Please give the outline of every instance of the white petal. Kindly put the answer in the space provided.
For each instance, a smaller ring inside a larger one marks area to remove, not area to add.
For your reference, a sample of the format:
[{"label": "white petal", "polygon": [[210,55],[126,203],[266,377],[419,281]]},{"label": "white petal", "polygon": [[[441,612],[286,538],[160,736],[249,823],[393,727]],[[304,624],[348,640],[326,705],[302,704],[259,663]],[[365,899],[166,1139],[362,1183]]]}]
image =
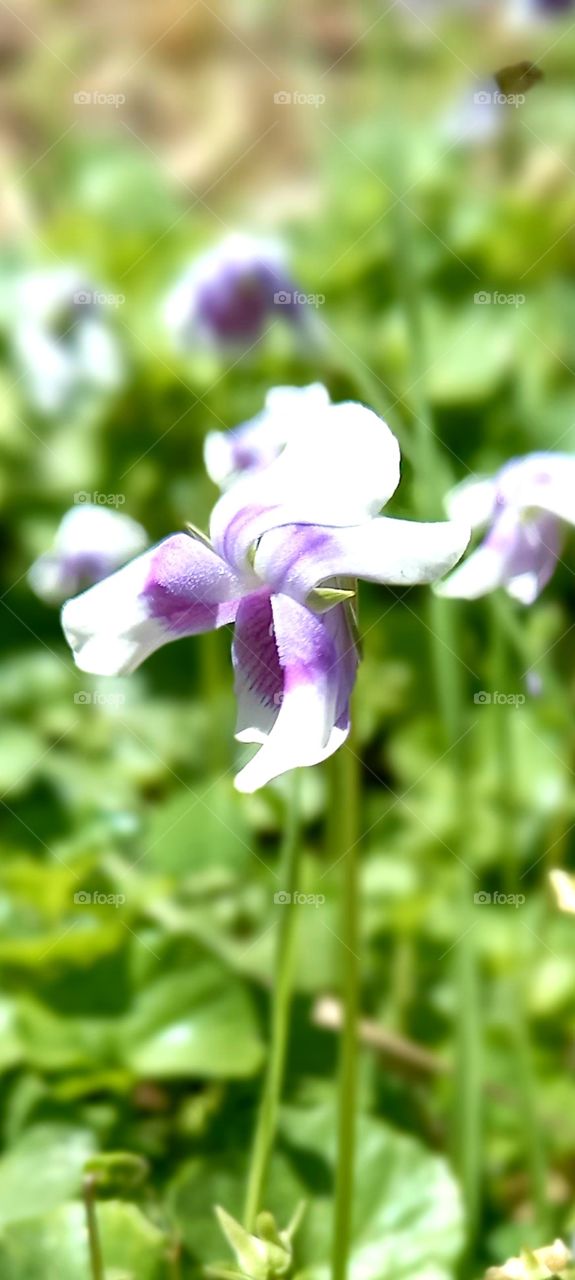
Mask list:
[{"label": "white petal", "polygon": [[438,595],[452,598],[475,599],[497,588],[504,581],[505,567],[505,558],[491,547],[481,546],[475,551],[443,582],[435,588]]},{"label": "white petal", "polygon": [[235,785],[240,791],[252,792],[286,771],[316,764],[328,758],[345,740],[349,731],[349,700],[357,669],[357,654],[343,605],[321,618],[287,597],[272,596],[272,603],[277,649],[284,680],[279,711],[262,747],[236,778]]},{"label": "white petal", "polygon": [[225,487],[253,467],[268,465],[274,461],[294,432],[304,430],[330,402],[328,392],[322,384],[317,383],[304,387],[275,387],[267,393],[264,410],[254,418],[227,432],[209,432],[204,445],[204,461],[210,478],[221,487]]},{"label": "white petal", "polygon": [[302,732],[310,736],[310,740],[316,741],[323,722],[322,716],[313,689],[308,687],[293,694],[285,701],[275,726],[265,743],[252,759],[236,776],[234,785],[241,793],[252,793],[264,786],[270,781],[293,768],[315,765],[327,759],[342,746],[349,734],[349,725],[342,728],[333,727],[327,740],[323,745],[307,751],[302,747]]},{"label": "white petal", "polygon": [[258,546],[254,562],[255,572],[277,592],[284,592],[304,602],[313,588],[329,579],[350,577],[402,586],[431,582],[443,576],[458,561],[468,545],[470,534],[469,527],[453,521],[424,523],[382,517],[351,528],[340,529],[314,525],[293,525],[277,528],[263,535]]},{"label": "white petal", "polygon": [[132,671],[168,639],[160,623],[149,615],[144,592],[149,572],[148,555],[139,558],[94,587],[64,604],[61,617],[64,633],[73,652],[76,664],[82,671],[106,676],[126,674]]},{"label": "white petal", "polygon": [[118,564],[124,559],[137,554],[147,545],[148,538],[143,526],[128,516],[108,506],[86,502],[80,502],[65,514],[58,529],[55,541],[55,548],[59,553],[66,555],[80,551],[90,552],[95,550],[105,555]]},{"label": "white petal", "polygon": [[377,415],[359,404],[350,403],[325,407],[305,432],[291,435],[281,456],[268,467],[238,482],[220,500],[212,512],[211,533],[214,547],[242,573],[245,568],[250,547],[264,532],[281,524],[304,523],[342,526],[362,523],[377,513],[395,490],[399,481],[400,447],[393,433]]},{"label": "white petal", "polygon": [[568,523],[575,524],[575,457],[567,454],[535,453],[511,462],[502,470],[498,478],[499,487],[503,498],[519,510],[538,508],[556,516]]},{"label": "white petal", "polygon": [[444,503],[446,512],[450,520],[462,521],[475,529],[487,524],[493,515],[497,493],[496,479],[486,478],[471,478],[456,486],[447,496]]}]

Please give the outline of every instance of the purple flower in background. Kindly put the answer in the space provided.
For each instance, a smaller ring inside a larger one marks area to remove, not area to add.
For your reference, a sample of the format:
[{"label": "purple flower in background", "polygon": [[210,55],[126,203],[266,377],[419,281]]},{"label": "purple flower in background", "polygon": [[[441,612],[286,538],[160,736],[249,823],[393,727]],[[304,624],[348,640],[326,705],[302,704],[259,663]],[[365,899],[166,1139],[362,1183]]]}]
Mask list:
[{"label": "purple flower in background", "polygon": [[106,507],[83,503],[68,511],[59,525],[51,550],[40,556],[31,567],[28,574],[28,582],[35,594],[48,603],[60,604],[66,599],[109,575],[146,547],[149,540],[143,527],[128,516]]},{"label": "purple flower in background", "polygon": [[472,599],[503,586],[512,597],[527,605],[534,601],[552,576],[561,551],[564,523],[575,524],[575,457],[566,454],[534,453],[507,463],[493,478],[467,481],[455,489],[447,499],[446,509],[451,519],[467,518],[473,528],[488,526],[487,535],[482,543],[457,570],[437,589],[442,595]]},{"label": "purple flower in background", "polygon": [[260,338],[271,318],[283,317],[295,321],[301,318],[300,294],[296,291],[287,271],[284,253],[281,246],[272,241],[234,233],[195,260],[168,297],[164,320],[180,346],[186,349],[198,342],[214,347],[248,345]]},{"label": "purple flower in background", "polygon": [[572,12],[575,7],[575,0],[508,0],[506,15],[511,21],[519,24],[528,23],[533,21],[559,18]]},{"label": "purple flower in background", "polygon": [[373,412],[355,403],[326,406],[306,432],[292,434],[277,460],[238,481],[217,503],[211,517],[211,542],[181,533],[171,536],[111,577],[64,606],[61,620],[80,669],[105,676],[131,672],[151,653],[170,640],[235,622],[232,655],[238,704],[237,739],[262,746],[236,779],[238,789],[250,792],[291,768],[315,764],[329,756],[344,742],[349,730],[349,704],[359,658],[347,602],[354,578],[401,585],[433,581],[454,565],[467,545],[469,528],[454,522],[428,524],[376,517],[399,482],[399,446],[391,431]]},{"label": "purple flower in background", "polygon": [[267,465],[277,457],[294,431],[305,430],[329,404],[329,395],[323,384],[315,383],[305,387],[276,387],[267,392],[264,410],[255,417],[232,430],[225,432],[209,432],[204,443],[204,461],[210,478],[221,488],[226,488],[243,474],[255,468]]}]

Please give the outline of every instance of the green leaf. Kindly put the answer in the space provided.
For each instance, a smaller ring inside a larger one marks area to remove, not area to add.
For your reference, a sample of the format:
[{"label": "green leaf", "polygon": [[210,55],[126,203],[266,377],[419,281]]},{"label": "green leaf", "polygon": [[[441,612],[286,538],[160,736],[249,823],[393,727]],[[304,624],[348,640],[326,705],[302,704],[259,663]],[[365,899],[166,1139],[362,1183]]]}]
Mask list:
[{"label": "green leaf", "polygon": [[[459,1191],[445,1160],[428,1152],[416,1139],[400,1134],[378,1120],[363,1116],[358,1125],[357,1175],[352,1232],[351,1280],[450,1280],[463,1241],[463,1217]],[[328,1104],[309,1109],[284,1108],[280,1130],[295,1150],[324,1160],[334,1179],[336,1160],[336,1128],[333,1108]],[[328,1248],[331,1237],[332,1205],[326,1193],[312,1200],[304,1218],[296,1242],[296,1255],[301,1267],[300,1275],[309,1278],[323,1275],[329,1256]]]},{"label": "green leaf", "polygon": [[200,961],[190,973],[177,973],[161,978],[140,995],[133,1013],[125,1022],[122,1037],[124,1061],[139,1075],[163,1078],[197,1076],[223,1078],[240,1078],[251,1075],[260,1067],[264,1052],[250,998],[243,984],[218,965],[210,961]]},{"label": "green leaf", "polygon": [[146,866],[195,880],[200,876],[213,877],[218,868],[223,867],[243,872],[253,859],[249,828],[246,823],[243,808],[229,778],[203,780],[184,791],[178,789],[166,802],[156,806],[151,817],[146,837]]},{"label": "green leaf", "polygon": [[44,1125],[30,1129],[0,1161],[0,1226],[32,1217],[43,1211],[49,1211],[80,1191],[84,1164],[94,1150],[93,1138],[86,1131],[64,1126]]},{"label": "green leaf", "polygon": [[[358,1124],[357,1186],[354,1210],[351,1280],[450,1280],[462,1243],[462,1209],[458,1189],[445,1160],[428,1152],[417,1140],[398,1133],[378,1120],[363,1116]],[[332,1232],[332,1199],[335,1175],[336,1129],[333,1107],[327,1104],[311,1108],[289,1107],[282,1110],[281,1133],[287,1148],[271,1162],[265,1205],[281,1223],[305,1198],[307,1207],[294,1241],[294,1254],[300,1280],[318,1280],[328,1275]],[[194,1160],[180,1171],[170,1191],[171,1208],[182,1237],[199,1263],[214,1264],[221,1256],[221,1246],[209,1216],[212,1205],[222,1203],[230,1214],[241,1216],[248,1156],[227,1153],[218,1157]]]},{"label": "green leaf", "polygon": [[[67,1204],[45,1216],[35,1218],[26,1224],[18,1223],[0,1232],[0,1275],[5,1280],[88,1280],[90,1268],[84,1206],[80,1204]],[[166,1239],[142,1214],[136,1206],[115,1201],[97,1205],[97,1216],[107,1280],[140,1280],[167,1280],[168,1274],[165,1258]]]}]

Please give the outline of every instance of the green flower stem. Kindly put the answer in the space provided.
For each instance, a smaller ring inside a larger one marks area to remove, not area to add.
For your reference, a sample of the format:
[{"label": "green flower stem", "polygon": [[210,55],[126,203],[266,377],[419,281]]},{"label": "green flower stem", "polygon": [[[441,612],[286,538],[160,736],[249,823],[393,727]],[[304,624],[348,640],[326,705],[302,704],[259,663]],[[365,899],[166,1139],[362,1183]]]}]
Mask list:
[{"label": "green flower stem", "polygon": [[[526,1006],[526,976],[519,957],[509,979],[509,1027],[512,1050],[515,1056],[515,1076],[517,1088],[521,1131],[524,1135],[526,1161],[531,1183],[531,1194],[541,1238],[545,1237],[549,1228],[549,1214],[546,1191],[547,1175],[545,1148],[537,1104],[537,1084],[534,1072],[532,1048]],[[500,855],[503,867],[506,893],[515,895],[520,889],[517,856],[517,791],[515,726],[511,718],[518,713],[510,707],[496,706],[491,709],[499,784],[498,804],[500,816]],[[492,655],[494,688],[509,690],[511,682],[511,665],[509,660],[508,639],[512,633],[511,618],[511,604],[501,592],[490,597]]]},{"label": "green flower stem", "polygon": [[[454,952],[458,1009],[452,1118],[454,1157],[463,1190],[467,1218],[469,1251],[477,1234],[481,1199],[482,1141],[482,1108],[481,1025],[477,963],[473,935],[473,913],[474,875],[462,856],[457,910],[460,929]],[[444,518],[442,499],[449,483],[449,472],[438,448],[431,411],[425,389],[428,366],[418,267],[418,238],[413,232],[411,215],[400,200],[395,207],[395,253],[398,287],[407,324],[411,352],[409,400],[414,419],[414,458],[416,511],[421,520]],[[462,845],[466,805],[466,774],[460,741],[464,732],[465,712],[457,610],[454,602],[430,593],[428,620],[437,701],[443,725],[446,752],[451,751],[455,787],[459,798],[456,818],[456,841]],[[399,130],[391,160],[392,185],[399,193],[407,187],[402,160],[404,150]]]},{"label": "green flower stem", "polygon": [[[283,1082],[288,1038],[292,991],[292,979],[297,910],[292,900],[275,906],[275,910],[279,911],[274,987],[272,1001],[270,1049],[258,1115],[249,1171],[244,1216],[244,1225],[248,1231],[253,1231],[258,1212],[263,1208],[267,1173],[277,1125],[277,1118]],[[300,841],[299,798],[299,772],[295,769],[290,775],[284,834],[278,883],[282,892],[292,898],[297,889],[299,866]]]},{"label": "green flower stem", "polygon": [[358,1056],[358,1024],[360,979],[359,948],[360,944],[358,862],[360,776],[359,762],[352,731],[347,742],[334,757],[332,764],[333,810],[338,816],[336,841],[329,853],[341,860],[342,874],[341,897],[342,904],[341,939],[343,954],[342,990],[343,1018],[339,1068],[337,1109],[337,1158],[332,1265],[332,1280],[346,1280],[351,1242],[355,1163]]},{"label": "green flower stem", "polygon": [[89,1174],[85,1177],[83,1186],[87,1225],[91,1275],[91,1280],[104,1280],[105,1273],[98,1226],[95,1199],[95,1189],[96,1181],[94,1175]]}]

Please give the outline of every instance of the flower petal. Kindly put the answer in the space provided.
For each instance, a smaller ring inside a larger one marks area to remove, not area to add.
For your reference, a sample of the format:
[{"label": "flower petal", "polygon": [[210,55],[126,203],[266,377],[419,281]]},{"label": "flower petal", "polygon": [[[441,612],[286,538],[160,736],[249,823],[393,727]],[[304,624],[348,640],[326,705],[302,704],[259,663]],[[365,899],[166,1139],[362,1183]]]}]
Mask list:
[{"label": "flower petal", "polygon": [[435,588],[437,594],[448,598],[476,599],[499,587],[504,582],[504,559],[500,552],[484,543],[467,558],[461,566],[444,581]]},{"label": "flower petal", "polygon": [[241,573],[245,571],[251,546],[267,531],[284,524],[322,524],[338,527],[362,523],[376,514],[394,492],[399,480],[399,445],[393,433],[375,413],[359,404],[347,403],[325,407],[306,431],[291,435],[280,457],[269,466],[237,482],[217,503],[212,514],[211,534],[215,549]]},{"label": "flower petal", "polygon": [[561,549],[561,526],[557,517],[546,512],[542,512],[538,515],[521,522],[515,542],[508,557],[505,568],[505,585],[509,594],[525,605],[532,604],[550,579],[555,569]]},{"label": "flower petal", "polygon": [[552,575],[560,552],[560,525],[555,517],[543,512],[527,518],[512,507],[505,507],[482,544],[437,590],[440,594],[452,597],[474,599],[504,585],[509,593],[524,604],[532,603]]},{"label": "flower petal", "polygon": [[537,508],[550,513],[571,524],[575,524],[575,456],[559,453],[555,454],[539,452],[509,462],[497,475],[497,487],[501,502],[515,506],[519,510]]},{"label": "flower petal", "polygon": [[466,480],[452,489],[445,499],[444,506],[449,519],[467,523],[473,530],[488,523],[494,513],[497,494],[497,484],[495,478],[482,478],[478,479],[474,477]]},{"label": "flower petal", "polygon": [[132,671],[150,654],[170,640],[208,630],[233,621],[237,610],[237,598],[241,593],[240,584],[228,568],[208,545],[182,533],[171,536],[114,574],[66,604],[62,611],[62,626],[80,670],[103,675],[117,675]]},{"label": "flower petal", "polygon": [[279,713],[282,698],[284,678],[276,645],[274,623],[270,593],[263,591],[247,596],[240,602],[236,618],[232,648],[232,658],[235,675],[235,691],[238,703],[238,714],[236,728],[236,737],[239,741],[264,743]]},{"label": "flower petal", "polygon": [[[273,698],[280,705],[267,734],[257,725],[260,740],[266,738],[259,751],[235,779],[239,791],[252,792],[289,769],[320,763],[342,745],[349,731],[349,701],[356,675],[357,653],[345,608],[342,604],[320,618],[287,596],[273,595],[271,604],[277,665],[269,662],[267,646],[250,652],[250,662],[263,661],[265,677],[257,683],[269,693],[274,685]],[[274,686],[281,674],[281,689]]]},{"label": "flower petal", "polygon": [[204,446],[204,459],[207,471],[214,483],[223,488],[244,473],[273,462],[287,442],[292,432],[301,430],[324,408],[329,404],[329,394],[322,384],[315,383],[305,387],[277,387],[270,390],[266,396],[264,410],[255,417],[236,428],[226,432],[211,432],[207,435]]},{"label": "flower petal", "polygon": [[304,603],[317,585],[333,578],[361,578],[371,581],[399,585],[410,585],[433,581],[450,570],[463,553],[469,541],[469,527],[455,522],[422,523],[381,517],[358,526],[340,529],[314,525],[290,525],[267,532],[259,542],[254,561],[254,571],[277,592],[285,592]]}]

